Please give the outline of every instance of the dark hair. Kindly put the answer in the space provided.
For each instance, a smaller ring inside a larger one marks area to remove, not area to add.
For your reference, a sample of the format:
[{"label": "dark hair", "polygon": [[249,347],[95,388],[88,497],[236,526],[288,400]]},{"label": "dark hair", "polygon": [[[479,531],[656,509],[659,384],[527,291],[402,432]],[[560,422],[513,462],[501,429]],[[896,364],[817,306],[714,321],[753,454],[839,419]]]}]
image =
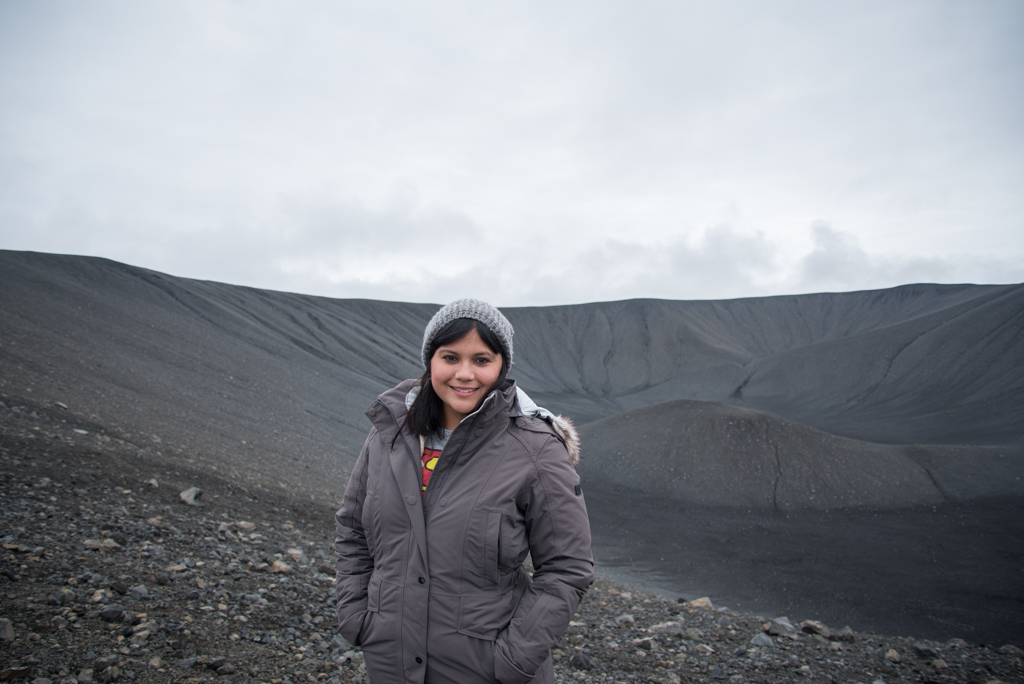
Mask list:
[{"label": "dark hair", "polygon": [[499,337],[483,322],[468,318],[457,318],[445,325],[436,333],[427,349],[427,367],[420,379],[420,391],[409,410],[403,423],[404,428],[407,424],[415,434],[429,436],[442,434],[444,411],[443,402],[434,390],[431,382],[430,361],[438,348],[461,339],[471,331],[475,329],[486,346],[493,352],[502,356],[502,367],[495,386],[500,386],[508,374],[508,354],[504,352]]}]

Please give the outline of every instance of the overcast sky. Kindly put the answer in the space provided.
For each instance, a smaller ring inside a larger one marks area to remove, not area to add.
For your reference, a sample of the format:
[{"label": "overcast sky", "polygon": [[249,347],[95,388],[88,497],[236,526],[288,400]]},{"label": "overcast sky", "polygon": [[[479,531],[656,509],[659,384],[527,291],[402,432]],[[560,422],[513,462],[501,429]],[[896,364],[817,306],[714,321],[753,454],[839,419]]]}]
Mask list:
[{"label": "overcast sky", "polygon": [[639,297],[699,299],[880,288],[911,282],[1024,282],[1024,2],[1017,0],[554,2],[215,2],[109,2],[0,2],[0,248],[101,256],[175,275],[330,296],[437,302],[473,295],[501,305],[544,305]]}]

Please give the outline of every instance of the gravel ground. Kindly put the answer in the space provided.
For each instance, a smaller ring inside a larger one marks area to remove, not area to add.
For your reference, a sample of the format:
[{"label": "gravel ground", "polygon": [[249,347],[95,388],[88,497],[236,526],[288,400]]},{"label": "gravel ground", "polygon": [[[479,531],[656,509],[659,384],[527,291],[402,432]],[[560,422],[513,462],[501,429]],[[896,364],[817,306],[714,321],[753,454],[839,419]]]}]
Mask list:
[{"label": "gravel ground", "polygon": [[[59,682],[118,681],[161,682],[366,682],[361,654],[334,633],[332,608],[331,509],[163,461],[159,444],[134,442],[124,433],[76,418],[60,406],[36,406],[0,395],[0,485],[4,512],[0,527],[0,681]],[[598,579],[554,654],[559,682],[794,682],[1024,682],[1021,648],[1014,645],[981,648],[957,639],[941,643],[835,629],[813,621],[792,625],[785,618],[746,615],[714,607],[707,601],[681,602]],[[202,490],[194,506],[185,502],[181,495],[194,487]]]}]

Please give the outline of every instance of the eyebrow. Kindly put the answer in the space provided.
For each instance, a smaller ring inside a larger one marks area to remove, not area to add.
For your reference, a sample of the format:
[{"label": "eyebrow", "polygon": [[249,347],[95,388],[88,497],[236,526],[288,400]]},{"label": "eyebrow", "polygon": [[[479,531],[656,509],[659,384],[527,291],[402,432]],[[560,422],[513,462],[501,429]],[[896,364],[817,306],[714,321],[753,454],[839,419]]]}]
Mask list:
[{"label": "eyebrow", "polygon": [[[495,357],[499,355],[495,352],[491,352],[490,350],[486,350],[488,351],[477,352],[471,355],[474,356],[490,356]],[[444,353],[448,353],[456,355],[460,353],[450,348],[440,347],[437,352]]]}]

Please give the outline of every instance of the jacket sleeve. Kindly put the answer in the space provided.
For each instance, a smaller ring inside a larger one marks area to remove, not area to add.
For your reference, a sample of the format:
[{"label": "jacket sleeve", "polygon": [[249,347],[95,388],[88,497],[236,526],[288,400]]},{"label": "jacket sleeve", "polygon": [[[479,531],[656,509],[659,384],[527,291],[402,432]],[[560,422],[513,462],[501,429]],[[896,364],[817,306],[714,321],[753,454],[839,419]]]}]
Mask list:
[{"label": "jacket sleeve", "polygon": [[335,549],[337,566],[335,586],[338,629],[351,644],[358,645],[358,639],[367,610],[368,582],[373,569],[373,559],[362,523],[363,504],[366,496],[369,446],[376,431],[374,430],[367,439],[358,457],[345,491],[342,506],[335,515],[336,529]]},{"label": "jacket sleeve", "polygon": [[593,581],[593,563],[589,522],[578,475],[569,462],[564,445],[552,436],[548,438],[535,461],[536,473],[531,485],[522,494],[518,505],[524,510],[531,555],[535,569],[533,580],[522,597],[508,627],[499,634],[495,646],[495,676],[503,684],[520,684],[531,680],[567,627],[585,592]]}]

